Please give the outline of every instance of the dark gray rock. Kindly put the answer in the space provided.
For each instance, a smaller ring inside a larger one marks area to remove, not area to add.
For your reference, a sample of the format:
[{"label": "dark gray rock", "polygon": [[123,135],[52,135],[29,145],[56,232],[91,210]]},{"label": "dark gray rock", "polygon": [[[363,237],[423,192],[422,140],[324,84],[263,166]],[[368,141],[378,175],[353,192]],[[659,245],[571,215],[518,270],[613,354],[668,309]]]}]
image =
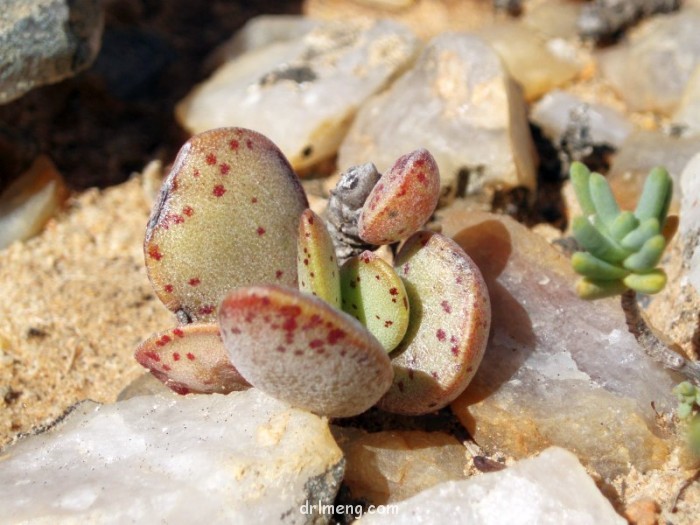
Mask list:
[{"label": "dark gray rock", "polygon": [[0,14],[0,89],[0,105],[19,97],[36,86],[53,83],[72,76],[90,65],[99,51],[103,24],[102,0],[4,0]]}]

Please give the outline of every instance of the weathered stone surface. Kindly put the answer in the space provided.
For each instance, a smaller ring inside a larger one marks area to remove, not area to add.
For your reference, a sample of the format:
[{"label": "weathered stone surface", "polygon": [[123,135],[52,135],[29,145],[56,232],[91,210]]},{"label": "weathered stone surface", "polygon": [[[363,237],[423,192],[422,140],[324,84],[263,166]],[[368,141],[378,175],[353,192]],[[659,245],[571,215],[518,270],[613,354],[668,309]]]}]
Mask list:
[{"label": "weathered stone surface", "polygon": [[671,207],[671,212],[677,212],[680,200],[680,176],[689,160],[700,150],[700,136],[692,137],[672,137],[659,132],[645,131],[636,131],[629,135],[617,153],[608,173],[608,180],[618,200],[622,209],[634,209],[649,171],[654,167],[661,166],[666,168],[674,181],[674,192]]},{"label": "weathered stone surface", "polygon": [[[552,89],[571,80],[578,74],[582,67],[573,56],[566,58],[552,52],[547,40],[542,36],[525,25],[513,22],[505,22],[487,27],[480,31],[479,35],[495,48],[504,62],[513,78],[522,85],[525,98],[529,100],[535,99]],[[560,45],[565,44],[561,40]]]},{"label": "weathered stone surface", "polygon": [[589,104],[580,98],[576,96],[560,90],[551,90],[532,106],[530,116],[532,122],[541,128],[547,137],[555,143],[559,143],[571,121],[573,111],[581,111],[588,123],[588,130],[592,144],[606,144],[616,148],[620,146],[632,131],[634,127],[624,116],[614,109],[600,104]]},{"label": "weathered stone surface", "polygon": [[342,454],[333,440],[325,420],[288,406],[255,390],[228,395],[213,395],[178,397],[142,396],[111,405],[81,404],[63,421],[48,432],[24,439],[3,451],[3,466],[0,472],[0,520],[4,523],[133,523],[165,522],[172,524],[201,522],[214,523],[325,523],[328,517],[301,514],[300,508],[307,500],[331,503],[343,473]]},{"label": "weathered stone surface", "polygon": [[618,299],[589,302],[579,299],[574,290],[575,276],[568,260],[544,240],[510,218],[476,212],[445,214],[442,231],[454,238],[477,263],[485,277],[491,297],[493,314],[490,341],[481,365],[468,389],[452,404],[452,408],[477,442],[488,451],[498,450],[517,457],[526,457],[551,445],[562,446],[576,453],[582,462],[607,477],[626,472],[631,464],[640,470],[657,467],[666,459],[670,445],[656,425],[653,404],[658,412],[669,412],[675,404],[670,390],[679,380],[651,361],[628,332]]},{"label": "weathered stone surface", "polygon": [[17,98],[36,86],[56,82],[73,75],[89,66],[99,51],[103,20],[102,3],[98,0],[5,0],[0,11],[0,90],[0,105]]},{"label": "weathered stone surface", "polygon": [[328,22],[294,40],[275,42],[248,52],[219,68],[211,78],[196,88],[175,108],[178,119],[191,133],[199,133],[208,129],[232,125],[254,129],[268,137],[278,145],[295,169],[305,169],[333,156],[357,110],[367,98],[387,85],[390,80],[409,65],[417,51],[417,39],[408,29],[389,21],[359,21]]},{"label": "weathered stone surface", "polygon": [[631,33],[624,43],[600,53],[599,62],[603,74],[633,110],[653,110],[667,114],[671,114],[679,102],[686,84],[700,60],[700,32],[696,31],[700,23],[700,10],[686,9],[678,13],[653,17]]},{"label": "weathered stone surface", "polygon": [[51,217],[56,213],[67,196],[67,191],[62,178],[51,161],[46,156],[40,156],[32,164],[29,169],[9,186],[0,196],[0,250],[5,248],[13,242],[25,240],[37,234]]},{"label": "weathered stone surface", "polygon": [[674,123],[683,127],[682,131],[684,135],[696,135],[700,134],[700,66],[697,66],[693,74],[685,86],[681,100],[678,108],[672,117]]},{"label": "weathered stone surface", "polygon": [[399,156],[420,146],[428,149],[436,160],[440,170],[443,192],[455,194],[460,184],[466,185],[466,193],[477,193],[485,187],[499,186],[507,188],[517,186],[535,187],[535,159],[521,92],[505,70],[496,52],[482,38],[465,34],[446,34],[433,39],[427,46],[415,66],[401,77],[386,91],[370,100],[360,111],[340,149],[338,163],[341,170],[371,160],[381,172],[387,170]]},{"label": "weathered stone surface", "polygon": [[550,38],[563,39],[570,39],[576,32],[577,19],[581,11],[582,7],[580,2],[568,0],[550,0],[546,2],[536,3],[530,3],[522,17],[523,24]]},{"label": "weathered stone surface", "polygon": [[683,246],[683,256],[685,265],[688,269],[688,279],[698,292],[700,292],[700,147],[697,153],[687,164],[680,178],[682,197],[680,213],[680,225],[679,229]]},{"label": "weathered stone surface", "polygon": [[378,19],[390,19],[404,24],[425,40],[447,31],[471,31],[493,22],[496,14],[490,2],[479,0],[438,1],[432,0],[304,0],[303,5],[304,13],[313,18],[320,18],[326,20],[345,20],[358,17]]},{"label": "weathered stone surface", "polygon": [[627,522],[615,512],[611,504],[601,493],[573,454],[558,447],[552,447],[541,453],[538,457],[522,461],[502,471],[483,475],[467,480],[442,483],[398,504],[392,513],[380,514],[368,514],[359,521],[362,525],[388,524],[395,525],[409,524],[468,523],[488,525],[506,524],[513,525],[547,524],[568,525],[595,525],[600,524],[623,525]]},{"label": "weathered stone surface", "polygon": [[401,501],[437,484],[445,481],[464,479],[469,465],[465,448],[453,436],[440,432],[406,431],[387,431],[370,433],[347,427],[334,427],[333,433],[347,460],[344,482],[350,489],[352,497],[378,505]]}]

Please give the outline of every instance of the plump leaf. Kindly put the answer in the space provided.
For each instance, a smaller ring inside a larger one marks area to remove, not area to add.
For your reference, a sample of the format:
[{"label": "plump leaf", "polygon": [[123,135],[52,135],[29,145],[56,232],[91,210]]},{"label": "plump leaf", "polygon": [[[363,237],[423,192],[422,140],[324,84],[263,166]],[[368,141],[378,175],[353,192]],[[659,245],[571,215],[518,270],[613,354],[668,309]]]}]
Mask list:
[{"label": "plump leaf", "polygon": [[572,162],[570,170],[570,177],[574,191],[576,195],[584,215],[589,216],[597,213],[590,194],[589,181],[591,173],[585,165],[580,162]]},{"label": "plump leaf", "polygon": [[665,169],[657,167],[651,170],[645,181],[644,186],[634,214],[642,221],[651,218],[656,218],[661,226],[664,223],[673,193],[673,182],[669,174]]},{"label": "plump leaf", "polygon": [[590,190],[590,195],[596,210],[596,214],[602,221],[609,230],[617,218],[620,212],[618,205],[607,181],[603,176],[597,173],[592,173],[589,180]]},{"label": "plump leaf", "polygon": [[644,244],[641,249],[624,260],[623,266],[629,270],[636,272],[647,272],[653,269],[659,262],[666,246],[665,238],[659,234],[648,239]]},{"label": "plump leaf", "polygon": [[573,268],[579,274],[597,280],[614,280],[623,278],[630,273],[624,269],[601,260],[587,252],[577,252],[573,254],[571,261]]},{"label": "plump leaf", "polygon": [[657,293],[663,289],[667,281],[667,276],[663,270],[658,269],[644,274],[633,273],[624,278],[623,282],[627,287],[640,293],[651,294]]},{"label": "plump leaf", "polygon": [[641,248],[647,240],[659,234],[660,232],[660,224],[657,218],[653,217],[641,222],[639,226],[625,236],[620,243],[624,248],[632,252],[635,252]]},{"label": "plump leaf", "polygon": [[140,344],[135,353],[136,360],[143,366],[149,369],[153,375],[174,391],[181,394],[194,393],[226,393],[247,388],[250,386],[231,363],[222,342],[218,326],[213,324],[190,324],[155,334]]},{"label": "plump leaf", "polygon": [[389,391],[378,404],[380,408],[392,412],[415,415],[431,412],[447,405],[463,391],[471,380],[482,359],[489,333],[491,316],[489,294],[481,273],[475,264],[454,241],[440,234],[422,231],[415,234],[407,240],[397,256],[395,266],[406,287],[410,305],[410,319],[408,331],[398,348],[391,354],[394,371],[394,381]]},{"label": "plump leaf", "polygon": [[576,291],[579,296],[580,297],[587,300],[593,300],[612,296],[619,295],[626,291],[629,288],[620,280],[597,280],[589,278],[583,278],[578,281],[576,285]]},{"label": "plump leaf", "polygon": [[403,282],[391,266],[371,251],[366,251],[361,254],[348,260],[341,268],[342,309],[360,321],[377,339],[389,353],[399,344],[406,332],[409,320],[409,302]]},{"label": "plump leaf", "polygon": [[232,291],[224,300],[220,308],[219,319],[224,342],[232,363],[253,386],[277,398],[319,414],[334,417],[346,417],[359,414],[374,405],[390,386],[393,374],[389,358],[380,343],[355,319],[318,298],[291,288],[272,286],[241,287]]},{"label": "plump leaf", "polygon": [[321,218],[308,208],[301,216],[299,223],[297,258],[297,267],[299,286],[300,290],[317,296],[336,308],[341,308],[340,293],[340,274],[335,254],[333,242]]},{"label": "plump leaf", "polygon": [[619,241],[625,237],[628,234],[639,226],[639,221],[633,213],[629,211],[622,211],[611,224],[609,229],[612,236],[615,240]]},{"label": "plump leaf", "polygon": [[438,167],[432,155],[426,149],[419,149],[399,158],[389,171],[382,176],[368,197],[361,211],[358,223],[358,231],[361,239],[370,244],[379,245],[392,243],[406,238],[421,227],[429,219],[438,203],[440,188],[440,179]]},{"label": "plump leaf", "polygon": [[264,136],[253,131],[237,128],[224,128],[209,131],[193,137],[182,147],[164,184],[149,221],[144,248],[147,270],[157,295],[183,322],[214,319],[217,306],[228,290],[238,286],[263,283],[277,283],[296,286],[296,238],[299,216],[309,206],[297,177],[278,148]]},{"label": "plump leaf", "polygon": [[572,230],[575,237],[582,247],[598,258],[611,263],[620,262],[628,256],[630,252],[624,249],[613,240],[590,223],[588,219],[583,217],[576,217],[573,221],[572,226]]}]

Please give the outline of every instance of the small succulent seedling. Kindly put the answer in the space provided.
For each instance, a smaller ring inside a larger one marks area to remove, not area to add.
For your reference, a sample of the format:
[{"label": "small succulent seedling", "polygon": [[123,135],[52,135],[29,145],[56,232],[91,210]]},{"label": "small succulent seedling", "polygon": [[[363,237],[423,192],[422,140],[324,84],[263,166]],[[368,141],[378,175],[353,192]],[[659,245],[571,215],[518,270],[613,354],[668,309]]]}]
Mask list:
[{"label": "small succulent seedling", "polygon": [[342,309],[360,321],[379,341],[389,353],[402,341],[408,327],[410,309],[407,294],[402,280],[390,265],[372,252],[367,251],[350,259],[341,267]]},{"label": "small succulent seedling", "polygon": [[454,241],[440,234],[422,231],[408,239],[397,256],[395,266],[406,287],[411,307],[409,327],[406,335],[392,355],[394,370],[393,385],[377,406],[387,411],[415,415],[430,412],[446,406],[466,388],[480,363],[487,344],[491,318],[490,301],[487,287],[477,266]]},{"label": "small succulent seedling", "polygon": [[672,192],[672,180],[664,168],[655,168],[648,176],[640,199],[635,211],[621,211],[605,178],[601,174],[591,173],[582,163],[574,162],[571,168],[571,180],[584,215],[573,220],[573,232],[576,239],[586,251],[575,253],[572,258],[572,265],[575,271],[584,277],[577,284],[577,292],[582,298],[592,299],[619,294],[629,289],[646,294],[658,293],[666,284],[666,276],[663,270],[657,267],[667,243],[664,233]]},{"label": "small succulent seedling", "polygon": [[684,381],[676,386],[673,391],[679,402],[677,412],[679,419],[687,421],[688,425],[688,435],[690,447],[696,456],[700,457],[700,387],[694,385],[687,381]]},{"label": "small succulent seedling", "polygon": [[383,348],[369,332],[354,319],[317,298],[289,288],[268,286],[240,288],[232,291],[222,303],[219,320],[225,344],[231,359],[241,373],[253,385],[269,394],[314,412],[335,417],[345,417],[359,414],[374,405],[391,384],[393,374],[390,361]]},{"label": "small succulent seedling", "polygon": [[144,248],[147,270],[157,295],[168,308],[176,313],[182,322],[215,320],[217,307],[229,289],[250,284],[271,283],[296,286],[296,236],[299,217],[308,206],[307,199],[296,175],[279,149],[268,139],[259,133],[239,128],[221,128],[194,136],[182,147],[162,188],[160,198],[154,208],[148,224]]},{"label": "small succulent seedling", "polygon": [[179,394],[195,393],[228,393],[232,391],[245,389],[250,386],[231,363],[224,348],[218,325],[214,324],[189,324],[155,334],[140,344],[135,353],[136,360],[167,386]]},{"label": "small succulent seedling", "polygon": [[[180,152],[149,223],[145,247],[149,275],[161,300],[177,314],[182,326],[150,337],[137,349],[136,358],[166,384],[178,392],[225,392],[251,385],[292,404],[330,417],[356,416],[378,402],[386,410],[418,415],[445,406],[466,387],[481,359],[489,329],[490,309],[485,286],[476,266],[454,242],[440,235],[424,232],[414,235],[400,252],[397,270],[370,251],[351,256],[368,243],[396,242],[407,238],[431,216],[439,195],[439,174],[433,157],[424,149],[403,156],[381,179],[370,164],[355,169],[342,178],[334,196],[336,218],[350,218],[352,225],[335,224],[332,238],[320,217],[307,208],[306,199],[282,154],[267,139],[252,131],[233,128],[210,131],[192,138]],[[215,325],[187,324],[197,320],[212,320],[214,305],[220,304],[218,315],[221,339]],[[338,239],[347,262],[340,269],[337,261]],[[387,353],[399,345],[390,358]]]}]

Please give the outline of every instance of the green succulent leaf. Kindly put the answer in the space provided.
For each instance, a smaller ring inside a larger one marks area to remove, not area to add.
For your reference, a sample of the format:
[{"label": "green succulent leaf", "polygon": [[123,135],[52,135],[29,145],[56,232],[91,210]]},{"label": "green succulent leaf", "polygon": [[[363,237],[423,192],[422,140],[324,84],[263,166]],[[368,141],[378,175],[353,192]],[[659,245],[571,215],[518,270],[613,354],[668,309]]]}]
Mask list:
[{"label": "green succulent leaf", "polygon": [[639,251],[631,255],[623,262],[623,266],[631,271],[640,272],[646,272],[652,270],[659,262],[666,246],[665,238],[660,234],[654,236],[647,240]]},{"label": "green succulent leaf", "polygon": [[302,213],[299,223],[297,258],[297,267],[299,286],[300,290],[317,296],[336,308],[341,308],[340,295],[340,274],[335,254],[333,242],[321,218],[311,210],[307,209]]},{"label": "green succulent leaf", "polygon": [[588,277],[578,280],[576,287],[576,291],[579,296],[584,299],[589,300],[599,299],[612,296],[619,295],[627,290],[628,288],[621,280],[599,280],[588,278]]},{"label": "green succulent leaf", "polygon": [[589,252],[600,259],[613,263],[622,261],[630,255],[630,252],[622,248],[619,244],[590,223],[589,220],[583,217],[576,217],[573,222],[573,233],[577,241]]},{"label": "green succulent leaf", "polygon": [[639,226],[628,234],[620,241],[620,245],[631,252],[636,252],[642,247],[647,240],[659,234],[661,230],[659,221],[655,216],[642,221]]},{"label": "green succulent leaf", "polygon": [[610,226],[610,233],[615,240],[619,241],[639,226],[639,221],[633,213],[629,211],[622,211],[617,217]]},{"label": "green succulent leaf", "polygon": [[667,276],[663,270],[658,269],[644,274],[632,273],[623,279],[623,283],[629,288],[641,293],[650,294],[655,294],[662,290],[667,281]]},{"label": "green succulent leaf", "polygon": [[635,214],[640,221],[643,221],[650,218],[656,218],[661,226],[664,223],[669,207],[673,189],[673,182],[667,171],[663,168],[658,167],[651,170],[645,182],[642,194],[635,210]]},{"label": "green succulent leaf", "polygon": [[624,269],[606,262],[598,258],[587,252],[576,252],[572,257],[572,265],[575,271],[581,275],[587,277],[597,280],[615,280],[624,278],[630,273]]},{"label": "green succulent leaf", "polygon": [[580,162],[573,162],[570,169],[570,178],[572,182],[573,188],[583,212],[587,216],[592,215],[596,213],[596,209],[592,200],[589,187],[590,172],[584,164]]},{"label": "green succulent leaf", "polygon": [[366,251],[361,254],[348,260],[341,268],[340,277],[342,296],[342,309],[360,321],[377,339],[389,353],[401,342],[408,328],[410,307],[404,283],[391,266],[371,251]]},{"label": "green succulent leaf", "polygon": [[596,214],[609,230],[620,213],[619,207],[607,181],[603,176],[598,173],[591,173],[589,181],[590,195],[596,210]]}]

